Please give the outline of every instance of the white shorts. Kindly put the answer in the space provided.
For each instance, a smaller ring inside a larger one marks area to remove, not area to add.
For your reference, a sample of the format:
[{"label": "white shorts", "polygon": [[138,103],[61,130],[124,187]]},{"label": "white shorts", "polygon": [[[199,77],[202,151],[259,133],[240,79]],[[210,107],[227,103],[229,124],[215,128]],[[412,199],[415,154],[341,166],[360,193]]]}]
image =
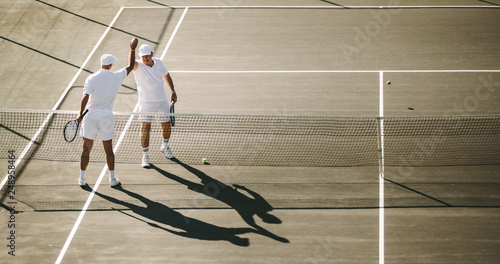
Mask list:
[{"label": "white shorts", "polygon": [[[139,110],[139,112],[148,113],[170,113],[168,101],[161,101],[159,102],[154,102],[140,103]],[[170,122],[170,116],[166,115],[162,115],[160,116],[154,116],[156,121],[160,123]],[[139,115],[139,121],[145,123],[151,123],[153,119],[153,116],[147,115]]]},{"label": "white shorts", "polygon": [[83,119],[80,133],[82,137],[93,140],[96,139],[98,132],[99,134],[99,138],[103,141],[105,141],[113,139],[115,134],[114,123],[114,116],[111,110],[93,109],[89,109],[89,111]]}]

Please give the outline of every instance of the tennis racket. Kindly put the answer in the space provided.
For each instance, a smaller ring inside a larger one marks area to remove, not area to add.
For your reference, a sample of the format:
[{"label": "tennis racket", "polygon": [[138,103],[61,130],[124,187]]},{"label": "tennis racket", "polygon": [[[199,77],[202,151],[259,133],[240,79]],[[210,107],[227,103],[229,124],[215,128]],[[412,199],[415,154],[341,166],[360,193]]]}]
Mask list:
[{"label": "tennis racket", "polygon": [[[175,102],[172,100],[170,108],[170,113],[173,113],[171,114],[175,113],[174,104]],[[175,126],[175,116],[170,116],[171,124],[172,127]]]},{"label": "tennis racket", "polygon": [[[78,131],[79,125],[79,124],[76,120],[72,120],[68,121],[64,128],[64,139],[69,143],[73,141],[76,137]],[[87,114],[88,110],[87,108],[82,114],[80,117],[81,118],[82,118]]]}]

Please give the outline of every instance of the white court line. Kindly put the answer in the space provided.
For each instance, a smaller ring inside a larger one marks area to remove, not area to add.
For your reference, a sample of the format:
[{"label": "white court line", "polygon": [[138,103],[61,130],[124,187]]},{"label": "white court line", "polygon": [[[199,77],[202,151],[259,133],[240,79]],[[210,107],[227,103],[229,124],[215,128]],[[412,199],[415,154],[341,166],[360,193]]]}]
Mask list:
[{"label": "white court line", "polygon": [[[82,66],[68,86],[59,100],[53,110],[56,110],[61,102],[68,92],[82,71],[83,69],[99,46],[118,18],[123,10],[121,7],[117,13],[112,21],[97,43],[94,48],[89,55]],[[70,233],[70,234],[63,247],[55,263],[60,263],[73,237],[76,232],[77,228],[82,220],[84,214],[80,213],[80,214],[73,228]],[[93,196],[93,193],[90,194],[83,208],[88,208]],[[105,172],[108,166],[104,166],[103,171]],[[99,180],[96,184],[97,187],[99,185],[100,181]],[[103,173],[100,174],[104,175]]]},{"label": "white court line", "polygon": [[[123,9],[122,7],[115,16],[114,18],[103,34],[90,53],[71,81],[66,88],[56,103],[51,110],[57,110],[76,80],[79,76],[103,40],[119,16]],[[49,113],[35,134],[27,145],[18,157],[14,165],[16,168],[20,163],[40,134],[48,122],[52,118],[53,113]],[[7,181],[9,173],[7,174],[0,184],[0,190],[2,189]]]},{"label": "white court line", "polygon": [[379,264],[383,264],[385,261],[385,205],[384,201],[385,197],[384,180],[384,128],[383,124],[384,108],[384,80],[383,76],[384,72],[380,71],[379,76],[379,113],[380,131],[381,161],[381,169],[379,172]]},{"label": "white court line", "polygon": [[221,74],[241,74],[264,73],[378,73],[381,71],[389,73],[486,73],[491,72],[496,73],[500,72],[500,70],[269,70],[265,71],[261,70],[241,70],[243,71],[235,70],[211,70],[195,71],[185,70],[187,71],[179,70],[172,70],[171,73],[185,73],[202,74],[206,73]]},{"label": "white court line", "polygon": [[[99,186],[108,168],[106,164],[102,170],[89,196],[86,201],[86,202],[81,211],[61,251],[55,263],[57,264],[61,263],[62,260],[81,222]],[[122,141],[134,117],[134,115],[132,115],[127,122],[123,132],[121,134],[118,141],[113,150],[113,152],[116,152]],[[136,112],[138,108],[138,104],[134,107],[134,112]]]},{"label": "white court line", "polygon": [[166,54],[166,53],[170,46],[173,40],[173,38],[176,34],[188,10],[188,7],[186,7],[180,19],[173,32],[171,37],[168,42],[160,58],[162,60],[163,60]]},{"label": "white court line", "polygon": [[[108,168],[106,164],[102,170],[99,177],[90,194],[84,206],[81,211],[79,216],[68,237],[63,247],[55,264],[59,264],[62,260],[82,220],[99,186],[105,175]],[[134,118],[134,115],[131,115],[128,120],[113,150],[115,154],[124,138],[126,133],[132,122]],[[163,60],[166,53],[180,25],[188,9],[186,8],[169,40],[168,44],[163,53],[160,59]],[[134,108],[133,112],[137,112],[139,107],[138,102]]]},{"label": "white court line", "polygon": [[244,6],[228,5],[220,6],[212,5],[206,6],[199,5],[201,6],[134,6],[126,7],[124,8],[137,9],[159,9],[163,8],[176,9],[190,8],[199,9],[430,9],[437,8],[435,9],[454,8],[463,8],[480,9],[487,8],[496,9],[500,8],[500,6],[488,5],[462,5],[458,6],[448,5],[450,6],[444,5],[434,6],[430,5],[424,6],[398,6],[394,5],[386,6],[335,6],[331,5],[325,6],[262,6]]}]

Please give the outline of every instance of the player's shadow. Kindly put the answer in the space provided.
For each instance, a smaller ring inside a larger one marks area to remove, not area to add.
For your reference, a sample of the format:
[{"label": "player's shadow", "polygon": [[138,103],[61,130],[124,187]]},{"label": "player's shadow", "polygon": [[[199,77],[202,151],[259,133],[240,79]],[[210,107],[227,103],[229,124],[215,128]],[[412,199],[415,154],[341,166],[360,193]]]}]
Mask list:
[{"label": "player's shadow", "polygon": [[[256,232],[251,228],[231,228],[221,227],[190,217],[185,216],[178,212],[161,203],[153,201],[137,193],[125,189],[120,185],[114,188],[142,202],[146,206],[141,206],[100,193],[96,191],[94,194],[111,202],[129,208],[126,210],[116,210],[130,217],[146,223],[151,226],[183,237],[197,239],[201,240],[216,241],[224,240],[238,246],[249,246],[249,239],[240,237],[237,235]],[[128,209],[145,219],[142,219],[127,212]],[[160,224],[166,225],[183,231],[178,231],[159,225]],[[87,184],[83,189],[89,191],[93,191]]]},{"label": "player's shadow", "polygon": [[[207,175],[201,171],[190,166],[175,158],[172,160],[180,165],[200,179],[202,183],[197,183],[187,180],[163,170],[152,164],[151,168],[168,178],[185,185],[191,190],[201,193],[218,200],[228,205],[236,211],[248,225],[254,228],[256,233],[263,235],[280,242],[289,243],[288,239],[279,236],[272,233],[259,225],[255,222],[254,215],[259,216],[264,222],[272,224],[280,224],[281,220],[275,216],[268,213],[274,209],[261,195],[243,186],[239,185],[228,186],[222,182]],[[252,197],[250,197],[239,191],[237,189],[244,191]]]}]

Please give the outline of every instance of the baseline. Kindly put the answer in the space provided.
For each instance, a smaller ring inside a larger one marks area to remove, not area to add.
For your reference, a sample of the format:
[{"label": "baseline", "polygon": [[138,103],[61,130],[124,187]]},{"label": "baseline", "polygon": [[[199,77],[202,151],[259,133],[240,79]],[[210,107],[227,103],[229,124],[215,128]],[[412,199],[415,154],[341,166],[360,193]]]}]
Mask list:
[{"label": "baseline", "polygon": [[500,72],[500,70],[273,70],[268,71],[250,70],[245,70],[241,71],[235,70],[234,71],[228,70],[212,70],[200,71],[178,70],[172,70],[171,73],[213,73],[230,74],[234,73],[238,74],[247,73],[249,74],[254,73],[378,73],[382,71],[389,73],[472,73],[495,72]]},{"label": "baseline", "polygon": [[468,5],[452,6],[454,5],[445,6],[447,5],[433,6],[428,5],[424,6],[398,6],[394,5],[386,6],[318,6],[253,6],[239,6],[225,5],[227,6],[205,5],[196,6],[134,6],[126,7],[124,8],[137,9],[163,8],[176,9],[190,8],[199,9],[430,9],[459,8],[482,9],[486,8],[491,9],[500,9],[500,6],[474,5],[466,6]]}]

